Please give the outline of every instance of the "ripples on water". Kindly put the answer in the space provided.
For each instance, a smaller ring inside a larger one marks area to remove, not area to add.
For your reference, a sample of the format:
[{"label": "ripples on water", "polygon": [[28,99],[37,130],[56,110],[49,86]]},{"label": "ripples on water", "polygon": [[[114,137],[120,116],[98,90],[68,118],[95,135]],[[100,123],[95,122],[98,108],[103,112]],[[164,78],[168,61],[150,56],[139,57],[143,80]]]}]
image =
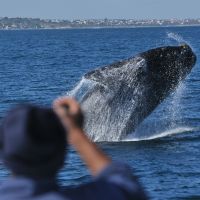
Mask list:
[{"label": "ripples on water", "polygon": [[[190,44],[199,58],[200,54],[200,42],[199,38],[200,32],[200,27],[181,27],[179,28],[149,28],[127,29],[63,30],[21,31],[0,31],[0,117],[2,117],[9,108],[18,103],[27,102],[32,102],[49,106],[53,99],[70,91],[85,73],[96,67],[129,57],[139,52],[163,45],[170,45],[186,42]],[[200,152],[199,148],[200,142],[200,134],[199,130],[200,126],[200,80],[199,61],[181,88],[156,109],[154,113],[141,124],[133,135],[126,139],[126,142],[108,143],[100,143],[99,145],[109,154],[115,159],[121,160],[129,163],[135,172],[140,178],[150,196],[154,199],[200,199]],[[79,157],[75,154],[74,150],[70,149],[69,158],[59,176],[60,183],[64,185],[76,185],[90,180],[90,177]],[[0,163],[0,180],[5,179],[9,174]]]}]

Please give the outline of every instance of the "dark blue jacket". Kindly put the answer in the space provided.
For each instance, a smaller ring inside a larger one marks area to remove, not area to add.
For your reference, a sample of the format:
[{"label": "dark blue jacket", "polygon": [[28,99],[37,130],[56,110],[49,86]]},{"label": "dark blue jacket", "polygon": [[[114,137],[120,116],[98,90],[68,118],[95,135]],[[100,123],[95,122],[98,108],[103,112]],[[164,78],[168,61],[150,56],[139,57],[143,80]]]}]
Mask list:
[{"label": "dark blue jacket", "polygon": [[61,188],[57,185],[55,180],[35,180],[24,177],[14,177],[10,178],[6,181],[0,185],[0,200],[108,200],[145,200],[147,199],[142,188],[135,177],[132,174],[129,168],[123,164],[113,163],[108,167],[93,181],[87,184],[82,185],[72,189],[66,188]]}]

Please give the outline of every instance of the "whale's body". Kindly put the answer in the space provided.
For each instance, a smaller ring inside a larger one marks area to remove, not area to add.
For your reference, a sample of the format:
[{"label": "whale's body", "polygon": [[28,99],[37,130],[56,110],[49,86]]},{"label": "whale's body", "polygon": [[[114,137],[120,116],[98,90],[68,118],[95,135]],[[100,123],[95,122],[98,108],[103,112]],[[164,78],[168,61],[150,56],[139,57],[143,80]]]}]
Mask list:
[{"label": "whale's body", "polygon": [[138,125],[176,88],[180,81],[184,79],[190,72],[196,61],[196,57],[189,46],[183,45],[184,46],[170,47],[163,47],[147,51],[129,59],[122,61],[97,69],[86,74],[73,92],[73,94],[80,102],[86,117],[85,129],[91,138],[96,141],[117,141],[126,137],[129,133],[133,132]]}]

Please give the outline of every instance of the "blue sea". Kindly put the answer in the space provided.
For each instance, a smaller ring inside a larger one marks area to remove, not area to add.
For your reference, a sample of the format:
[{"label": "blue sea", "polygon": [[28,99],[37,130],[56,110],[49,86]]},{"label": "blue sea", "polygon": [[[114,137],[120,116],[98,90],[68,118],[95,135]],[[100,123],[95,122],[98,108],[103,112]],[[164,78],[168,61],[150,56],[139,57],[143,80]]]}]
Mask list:
[{"label": "blue sea", "polygon": [[[59,30],[38,30],[0,31],[0,117],[1,119],[10,108],[19,103],[30,102],[47,106],[51,106],[52,101],[57,97],[65,95],[75,87],[83,75],[91,70],[100,66],[109,64],[116,61],[130,57],[138,53],[154,48],[165,45],[177,45],[181,43],[188,43],[196,54],[199,61],[200,55],[200,27],[165,27],[161,28],[134,28],[112,29],[81,29]],[[138,128],[126,141],[98,143],[113,159],[123,161],[127,163],[132,167],[133,171],[140,179],[151,199],[156,200],[177,200],[181,199],[189,200],[200,199],[200,68],[198,60],[190,75],[187,78],[170,97],[165,100]],[[61,171],[58,178],[61,185],[77,185],[92,180],[84,164],[74,150],[70,148],[64,168]],[[0,161],[0,181],[4,181],[9,174]]]}]

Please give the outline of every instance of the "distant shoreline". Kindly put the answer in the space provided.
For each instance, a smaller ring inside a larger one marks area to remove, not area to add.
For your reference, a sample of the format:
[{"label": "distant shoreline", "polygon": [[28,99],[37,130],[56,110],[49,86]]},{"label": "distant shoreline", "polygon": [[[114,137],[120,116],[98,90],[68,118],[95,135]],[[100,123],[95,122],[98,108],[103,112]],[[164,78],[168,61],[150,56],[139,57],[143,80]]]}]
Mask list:
[{"label": "distant shoreline", "polygon": [[76,29],[104,29],[119,28],[140,28],[167,27],[183,27],[200,26],[200,19],[146,19],[142,20],[130,19],[89,19],[67,20],[50,19],[30,18],[25,18],[15,17],[17,18],[0,17],[0,30],[52,30],[59,29],[57,30]]},{"label": "distant shoreline", "polygon": [[75,27],[59,28],[17,28],[1,29],[0,27],[0,31],[24,31],[39,30],[37,31],[44,30],[76,30],[81,29],[79,30],[90,29],[132,29],[149,28],[174,28],[195,27],[200,27],[200,24],[194,25],[196,24],[191,24],[193,25],[174,25],[168,26],[170,25],[164,26],[108,26],[92,27]]}]

